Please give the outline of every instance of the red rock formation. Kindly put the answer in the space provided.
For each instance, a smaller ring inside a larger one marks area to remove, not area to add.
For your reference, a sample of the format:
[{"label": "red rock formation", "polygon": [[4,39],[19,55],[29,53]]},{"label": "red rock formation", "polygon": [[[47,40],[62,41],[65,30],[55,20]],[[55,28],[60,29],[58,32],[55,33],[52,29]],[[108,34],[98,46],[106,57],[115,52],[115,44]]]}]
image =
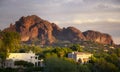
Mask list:
[{"label": "red rock formation", "polygon": [[31,15],[33,16],[21,17],[22,18],[18,21],[17,21],[15,25],[16,25],[16,29],[21,35],[21,41],[35,40],[33,39],[37,38],[41,40],[41,44],[47,44],[45,43],[49,44],[53,43],[55,39],[54,38],[52,35],[52,29],[53,31],[52,24],[51,23],[42,19],[35,15]]},{"label": "red rock formation", "polygon": [[16,32],[15,25],[11,24],[10,23],[10,27],[4,29],[4,31],[12,31]]},{"label": "red rock formation", "polygon": [[86,38],[87,40],[97,42],[103,44],[113,44],[113,41],[110,35],[108,34],[98,32],[98,31],[89,30],[85,32],[83,32],[83,34]]},{"label": "red rock formation", "polygon": [[56,24],[48,22],[48,21],[42,19],[35,15],[30,15],[32,16],[22,17],[14,24],[16,25],[12,25],[11,23],[10,27],[7,28],[3,31],[16,31],[20,33],[21,37],[21,41],[33,41],[37,39],[39,40],[40,44],[51,44],[55,42],[60,40],[61,41],[69,41],[74,43],[75,42],[87,40],[95,41],[96,42],[106,44],[112,44],[113,42],[113,41],[110,35],[101,33],[100,32],[92,31],[87,31],[82,33],[82,32],[74,27],[62,28],[64,29],[59,28]]},{"label": "red rock formation", "polygon": [[[75,27],[68,27],[68,28],[63,28],[63,30],[62,30],[62,36],[61,36],[63,40],[67,40],[72,42],[75,42],[75,41],[82,41],[82,40],[85,40],[85,38],[84,36],[80,30],[76,29]],[[63,37],[62,36],[63,36]]]}]

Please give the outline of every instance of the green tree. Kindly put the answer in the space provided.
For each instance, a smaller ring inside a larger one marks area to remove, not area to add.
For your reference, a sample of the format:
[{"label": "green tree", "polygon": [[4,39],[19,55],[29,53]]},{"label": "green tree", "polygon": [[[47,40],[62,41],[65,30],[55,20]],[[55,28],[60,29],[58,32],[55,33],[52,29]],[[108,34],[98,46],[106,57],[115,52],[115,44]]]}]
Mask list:
[{"label": "green tree", "polygon": [[45,62],[45,72],[76,72],[77,68],[76,69],[76,64],[68,61],[69,60],[65,60],[60,58],[54,57],[55,58],[51,57],[53,58],[48,58]]},{"label": "green tree", "polygon": [[66,57],[69,52],[71,52],[73,51],[69,48],[62,48],[58,47],[52,50],[54,51],[51,51],[55,53],[59,56],[57,57]]},{"label": "green tree", "polygon": [[14,32],[0,32],[1,39],[0,40],[0,57],[2,60],[2,66],[4,62],[4,61],[9,54],[9,52],[14,52],[19,49],[16,49],[19,47],[20,39],[20,35],[18,33]]},{"label": "green tree", "polygon": [[83,49],[79,44],[75,44],[70,47],[73,51],[75,51],[82,52],[83,50]]},{"label": "green tree", "polygon": [[50,52],[45,54],[45,58],[56,57],[57,57],[57,54],[55,53]]},{"label": "green tree", "polygon": [[28,50],[31,50],[35,53],[37,54],[42,52],[42,49],[38,46],[32,46],[28,48],[30,49]]},{"label": "green tree", "polygon": [[30,50],[37,54],[42,52],[42,48],[38,47],[40,46],[34,46],[25,45],[21,46],[21,48],[19,50],[20,53],[25,53],[30,51]]},{"label": "green tree", "polygon": [[120,56],[120,48],[117,48],[115,51],[115,52],[119,58]]},{"label": "green tree", "polygon": [[68,48],[61,48],[63,49],[65,54],[64,55],[66,58],[67,56],[69,55],[67,54],[72,52],[72,49]]},{"label": "green tree", "polygon": [[3,36],[2,40],[3,44],[3,48],[5,48],[7,52],[15,52],[13,51],[17,50],[18,46],[19,48],[20,39],[20,35],[16,32],[3,32],[2,38]]},{"label": "green tree", "polygon": [[78,72],[91,72],[91,71],[87,65],[79,64],[77,68],[78,70]]},{"label": "green tree", "polygon": [[109,62],[107,62],[104,58],[101,58],[97,59],[97,60],[94,64],[94,71],[101,72],[118,72],[118,67],[117,67],[113,64]]},{"label": "green tree", "polygon": [[55,53],[60,57],[63,57],[65,54],[64,50],[61,48],[56,48],[52,51]]}]

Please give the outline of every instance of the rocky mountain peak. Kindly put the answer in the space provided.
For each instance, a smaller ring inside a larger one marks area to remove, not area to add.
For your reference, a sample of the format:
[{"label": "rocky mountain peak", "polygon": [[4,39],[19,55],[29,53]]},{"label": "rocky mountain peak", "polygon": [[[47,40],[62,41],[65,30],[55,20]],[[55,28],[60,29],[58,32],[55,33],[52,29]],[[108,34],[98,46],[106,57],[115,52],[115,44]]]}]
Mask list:
[{"label": "rocky mountain peak", "polygon": [[102,33],[97,31],[89,30],[84,32],[83,33],[83,34],[86,38],[88,40],[93,41],[104,44],[113,44],[113,42],[112,37],[108,34]]},{"label": "rocky mountain peak", "polygon": [[[63,32],[62,33],[65,39],[69,40],[69,41],[75,42],[75,41],[82,41],[82,40],[85,40],[85,38],[81,31],[74,27],[67,27],[67,28],[63,28]],[[66,38],[65,37],[66,37]]]},{"label": "rocky mountain peak", "polygon": [[40,40],[41,44],[45,44],[46,42],[51,43],[55,40],[53,36],[52,35],[52,29],[53,31],[52,24],[51,23],[47,21],[42,19],[35,15],[31,15],[33,16],[22,17],[17,21],[15,25],[16,27],[17,33],[18,31],[21,35],[21,40],[24,41],[31,41],[35,39],[36,39],[36,38],[41,40],[41,42]]},{"label": "rocky mountain peak", "polygon": [[19,33],[20,33],[21,37],[21,41],[28,42],[33,42],[33,41],[38,43],[41,44],[52,44],[60,40],[61,41],[69,41],[73,43],[78,42],[84,41],[88,40],[93,41],[104,44],[113,44],[113,41],[110,35],[102,33],[95,31],[89,30],[85,32],[82,33],[81,31],[74,27],[69,27],[61,29],[59,26],[54,23],[50,23],[49,21],[44,20],[39,17],[35,15],[30,15],[32,16],[23,17],[25,16],[21,17],[18,21],[17,20],[13,26],[13,24],[9,25],[11,26],[7,28],[3,31],[15,31]]}]

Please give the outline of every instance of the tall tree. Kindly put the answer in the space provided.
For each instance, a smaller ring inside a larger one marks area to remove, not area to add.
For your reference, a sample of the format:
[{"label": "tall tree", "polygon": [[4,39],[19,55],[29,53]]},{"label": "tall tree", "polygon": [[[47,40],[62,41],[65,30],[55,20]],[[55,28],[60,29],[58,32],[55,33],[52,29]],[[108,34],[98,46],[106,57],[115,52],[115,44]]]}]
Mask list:
[{"label": "tall tree", "polygon": [[4,32],[2,36],[3,38],[2,39],[3,45],[3,49],[4,47],[6,51],[9,52],[13,52],[15,50],[17,50],[15,49],[19,46],[20,40],[20,35],[16,32]]},{"label": "tall tree", "polygon": [[16,48],[19,46],[20,40],[20,35],[18,33],[14,32],[0,32],[1,39],[0,40],[0,57],[2,61],[3,64],[5,60],[9,54],[9,52],[13,52],[18,49]]},{"label": "tall tree", "polygon": [[83,49],[79,44],[75,44],[70,47],[73,51],[75,51],[82,52],[83,50]]}]

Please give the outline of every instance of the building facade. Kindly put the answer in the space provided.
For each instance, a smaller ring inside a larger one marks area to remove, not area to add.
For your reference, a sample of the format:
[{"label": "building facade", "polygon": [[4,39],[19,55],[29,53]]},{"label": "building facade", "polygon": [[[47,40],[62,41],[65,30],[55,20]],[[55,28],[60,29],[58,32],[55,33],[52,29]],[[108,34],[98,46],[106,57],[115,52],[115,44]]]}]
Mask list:
[{"label": "building facade", "polygon": [[72,58],[73,59],[77,62],[82,63],[86,63],[91,59],[89,58],[93,55],[91,53],[81,52],[73,52],[68,54],[68,58]]},{"label": "building facade", "polygon": [[8,58],[6,60],[4,64],[4,67],[8,67],[15,68],[18,66],[15,66],[14,62],[17,61],[23,60],[24,61],[30,62],[34,64],[34,66],[43,66],[42,62],[43,64],[43,60],[38,60],[38,55],[35,55],[35,53],[31,52],[28,53],[10,53]]}]

